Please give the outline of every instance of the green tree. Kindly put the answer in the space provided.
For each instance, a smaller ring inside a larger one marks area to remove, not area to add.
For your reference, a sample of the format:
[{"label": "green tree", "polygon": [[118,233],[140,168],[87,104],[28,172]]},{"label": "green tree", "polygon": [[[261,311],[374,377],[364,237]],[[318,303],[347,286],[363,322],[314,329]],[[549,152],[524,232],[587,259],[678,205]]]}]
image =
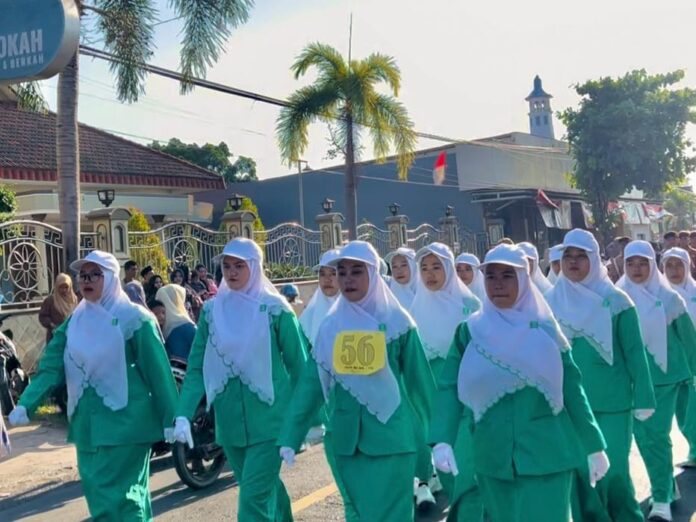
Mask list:
[{"label": "green tree", "polygon": [[10,88],[16,92],[18,106],[23,109],[35,112],[44,113],[48,111],[48,105],[41,91],[39,84],[35,82],[29,82],[16,85]]},{"label": "green tree", "polygon": [[243,156],[238,156],[235,162],[231,162],[232,155],[228,146],[225,142],[221,142],[217,145],[207,143],[201,147],[195,143],[187,144],[176,138],[171,138],[165,145],[156,141],[148,145],[154,149],[177,157],[221,175],[226,183],[231,183],[257,180],[256,169],[256,164],[253,159]]},{"label": "green tree", "polygon": [[664,195],[664,208],[673,215],[669,220],[670,228],[680,230],[693,228],[694,222],[694,214],[696,211],[696,195],[689,189],[672,185],[667,188]]},{"label": "green tree", "polygon": [[[119,100],[134,103],[145,90],[146,72],[140,67],[153,57],[155,46],[155,25],[161,22],[157,17],[157,0],[94,0],[90,3],[76,0],[81,18],[86,9],[96,16],[94,23],[82,23],[83,38],[103,40],[103,47],[118,58],[110,66],[115,76]],[[246,22],[254,0],[168,0],[169,5],[183,24],[180,54],[180,69],[185,79],[181,85],[181,93],[189,92],[193,86],[185,80],[195,77],[205,77],[208,68],[217,62],[233,29]],[[77,51],[69,64],[60,75],[58,83],[57,136],[57,160],[59,203],[64,246],[65,267],[79,256],[80,218],[79,154],[77,117],[78,99],[79,60]]]},{"label": "green tree", "polygon": [[17,210],[16,194],[11,188],[6,185],[0,185],[0,222],[8,221],[13,218]]},{"label": "green tree", "polygon": [[[400,71],[393,58],[376,52],[362,60],[346,60],[331,46],[319,43],[312,43],[305,48],[296,59],[291,68],[296,80],[305,75],[311,67],[317,70],[318,76],[314,83],[299,89],[289,97],[290,106],[282,109],[277,122],[277,135],[282,157],[291,164],[295,163],[308,146],[308,126],[316,120],[332,124],[332,141],[345,158],[345,207],[349,237],[354,240],[357,236],[357,175],[355,163],[358,158],[362,138],[369,133],[377,161],[384,161],[392,147],[396,150],[398,171],[400,179],[406,179],[409,167],[413,163],[416,135],[406,109],[397,99],[401,83]],[[377,85],[385,82],[393,95],[378,93]]]},{"label": "green tree", "polygon": [[609,240],[611,225],[608,216],[608,204],[635,187],[650,196],[655,196],[663,192],[668,183],[680,183],[696,164],[694,157],[687,155],[691,144],[685,137],[685,126],[696,121],[696,113],[692,110],[696,104],[696,91],[688,88],[673,88],[684,76],[683,70],[664,74],[650,75],[639,69],[619,78],[602,78],[576,86],[576,91],[582,98],[578,109],[569,108],[558,115],[567,127],[567,137],[575,162],[573,181],[591,203],[594,219],[605,241]]},{"label": "green tree", "polygon": [[[154,271],[162,276],[166,280],[165,275],[169,273],[170,263],[163,249],[161,239],[158,235],[154,234],[139,234],[133,235],[129,234],[129,243],[131,255],[131,259],[135,260],[141,268],[148,265],[152,266]],[[144,213],[140,210],[136,208],[130,208],[131,216],[128,223],[129,232],[137,232],[146,233],[151,231],[151,228]]]}]

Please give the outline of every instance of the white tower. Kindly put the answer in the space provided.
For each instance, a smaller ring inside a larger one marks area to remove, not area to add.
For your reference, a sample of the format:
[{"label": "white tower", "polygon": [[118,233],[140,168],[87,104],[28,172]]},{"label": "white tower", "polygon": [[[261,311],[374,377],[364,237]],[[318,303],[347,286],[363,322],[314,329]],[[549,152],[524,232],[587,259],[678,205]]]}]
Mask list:
[{"label": "white tower", "polygon": [[553,116],[550,104],[551,95],[545,92],[542,87],[542,81],[538,75],[534,79],[534,86],[533,90],[526,99],[529,104],[529,111],[530,133],[533,135],[545,138],[554,139],[553,120]]}]

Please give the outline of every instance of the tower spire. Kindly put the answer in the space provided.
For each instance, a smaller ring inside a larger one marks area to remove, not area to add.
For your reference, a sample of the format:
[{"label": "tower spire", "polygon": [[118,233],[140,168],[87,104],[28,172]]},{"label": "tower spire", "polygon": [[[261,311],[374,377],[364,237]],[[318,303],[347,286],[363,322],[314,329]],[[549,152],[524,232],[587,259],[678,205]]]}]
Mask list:
[{"label": "tower spire", "polygon": [[550,104],[551,95],[545,92],[542,86],[542,80],[537,74],[533,81],[533,90],[526,99],[529,104],[529,112],[530,132],[532,135],[550,139],[554,139],[553,119],[553,115]]}]

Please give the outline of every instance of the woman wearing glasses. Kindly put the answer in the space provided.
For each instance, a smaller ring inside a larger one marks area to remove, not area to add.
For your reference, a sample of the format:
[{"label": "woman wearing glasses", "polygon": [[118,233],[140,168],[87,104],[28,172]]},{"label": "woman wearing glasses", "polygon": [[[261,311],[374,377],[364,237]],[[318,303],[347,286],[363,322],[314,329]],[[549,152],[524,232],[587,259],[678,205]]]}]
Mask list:
[{"label": "woman wearing glasses", "polygon": [[120,267],[115,257],[108,253],[96,251],[70,265],[77,272],[80,290],[84,298],[69,318],[55,330],[53,338],[47,345],[36,376],[9,417],[10,423],[16,425],[27,424],[30,416],[54,388],[67,383],[69,429],[68,440],[76,445],[78,466],[89,510],[94,520],[152,520],[149,487],[150,445],[163,439],[165,427],[171,426],[176,407],[177,391],[153,316],[143,308],[131,302],[122,289],[119,279]]}]

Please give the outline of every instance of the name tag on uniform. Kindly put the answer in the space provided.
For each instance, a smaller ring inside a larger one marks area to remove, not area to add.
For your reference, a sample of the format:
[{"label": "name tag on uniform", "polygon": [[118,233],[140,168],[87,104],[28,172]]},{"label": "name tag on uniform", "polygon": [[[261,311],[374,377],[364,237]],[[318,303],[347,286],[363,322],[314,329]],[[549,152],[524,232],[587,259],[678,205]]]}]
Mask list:
[{"label": "name tag on uniform", "polygon": [[333,363],[336,373],[350,375],[369,375],[377,372],[385,367],[386,361],[386,337],[384,331],[347,331],[339,334],[335,339],[333,353]]}]

